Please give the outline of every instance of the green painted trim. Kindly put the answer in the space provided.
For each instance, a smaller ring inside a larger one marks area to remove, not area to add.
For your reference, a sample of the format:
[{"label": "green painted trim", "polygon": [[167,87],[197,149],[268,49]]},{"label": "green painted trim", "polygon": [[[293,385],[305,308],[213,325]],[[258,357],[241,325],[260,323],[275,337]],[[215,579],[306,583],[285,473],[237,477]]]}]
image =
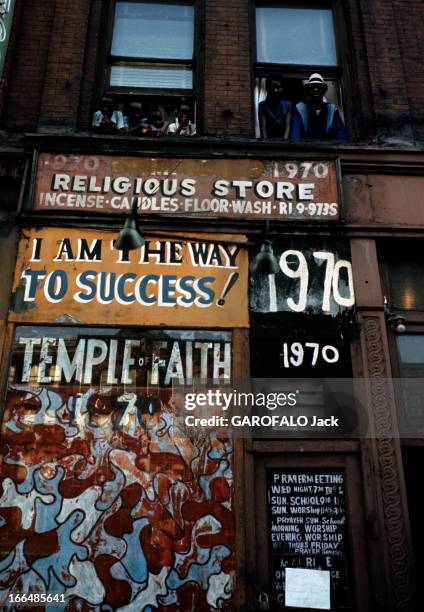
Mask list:
[{"label": "green painted trim", "polygon": [[12,27],[15,4],[15,0],[4,0],[0,2],[0,78],[3,73],[4,66],[10,34]]}]

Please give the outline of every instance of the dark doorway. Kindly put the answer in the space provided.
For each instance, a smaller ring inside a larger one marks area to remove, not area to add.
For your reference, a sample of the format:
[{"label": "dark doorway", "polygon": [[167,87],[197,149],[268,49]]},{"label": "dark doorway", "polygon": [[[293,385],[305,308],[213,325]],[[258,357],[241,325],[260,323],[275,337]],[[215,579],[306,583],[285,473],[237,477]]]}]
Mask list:
[{"label": "dark doorway", "polygon": [[422,500],[421,496],[422,476],[424,469],[424,447],[420,446],[404,446],[402,451],[405,481],[411,528],[411,532],[417,579],[417,584],[421,584],[424,579],[424,560],[422,555],[422,551],[424,546],[424,524],[422,520]]}]

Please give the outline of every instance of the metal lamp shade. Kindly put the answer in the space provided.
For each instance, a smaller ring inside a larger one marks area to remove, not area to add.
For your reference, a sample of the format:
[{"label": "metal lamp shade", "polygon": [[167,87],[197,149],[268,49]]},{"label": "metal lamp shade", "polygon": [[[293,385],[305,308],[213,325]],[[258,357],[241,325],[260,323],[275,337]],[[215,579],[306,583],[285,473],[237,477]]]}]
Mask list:
[{"label": "metal lamp shade", "polygon": [[269,240],[266,240],[262,243],[260,251],[253,259],[250,264],[249,268],[252,274],[261,274],[266,275],[279,273],[280,269],[279,263],[273,253],[272,244]]},{"label": "metal lamp shade", "polygon": [[117,240],[115,241],[114,248],[118,250],[125,251],[133,250],[139,248],[144,245],[145,242],[138,230],[136,220],[132,218],[126,219],[126,221],[123,229],[119,233]]}]

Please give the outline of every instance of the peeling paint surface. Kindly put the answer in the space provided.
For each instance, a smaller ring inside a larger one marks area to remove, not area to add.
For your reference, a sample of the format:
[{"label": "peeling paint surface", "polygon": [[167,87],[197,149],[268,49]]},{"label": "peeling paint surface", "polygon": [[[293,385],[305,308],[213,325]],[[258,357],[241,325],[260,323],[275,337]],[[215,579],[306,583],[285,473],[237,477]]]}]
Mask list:
[{"label": "peeling paint surface", "polygon": [[[46,606],[47,610],[100,612],[113,611],[128,612],[233,610],[234,566],[233,443],[219,432],[187,436],[183,419],[175,414],[170,388],[162,394],[160,407],[150,411],[141,394],[128,391],[110,394],[110,388],[102,387],[94,374],[91,385],[59,384],[19,383],[19,360],[13,359],[2,429],[3,462],[1,468],[0,515],[0,606],[3,611],[19,609],[8,603],[10,593],[55,593],[64,595],[66,603]],[[14,352],[24,353],[16,338]]]}]

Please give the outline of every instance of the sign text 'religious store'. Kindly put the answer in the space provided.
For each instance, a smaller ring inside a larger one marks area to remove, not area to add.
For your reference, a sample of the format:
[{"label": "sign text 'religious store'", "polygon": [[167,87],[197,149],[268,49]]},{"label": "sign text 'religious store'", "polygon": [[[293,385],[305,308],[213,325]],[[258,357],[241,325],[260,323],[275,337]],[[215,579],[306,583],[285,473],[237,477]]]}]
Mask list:
[{"label": "sign text 'religious store'", "polygon": [[131,207],[132,199],[136,196],[140,214],[162,214],[238,218],[274,218],[282,220],[312,220],[335,221],[340,217],[336,164],[334,160],[281,161],[224,159],[165,159],[159,158],[70,155],[41,153],[39,157],[34,203],[34,208],[41,211],[58,210],[77,213],[83,211],[114,213],[127,212]]}]

